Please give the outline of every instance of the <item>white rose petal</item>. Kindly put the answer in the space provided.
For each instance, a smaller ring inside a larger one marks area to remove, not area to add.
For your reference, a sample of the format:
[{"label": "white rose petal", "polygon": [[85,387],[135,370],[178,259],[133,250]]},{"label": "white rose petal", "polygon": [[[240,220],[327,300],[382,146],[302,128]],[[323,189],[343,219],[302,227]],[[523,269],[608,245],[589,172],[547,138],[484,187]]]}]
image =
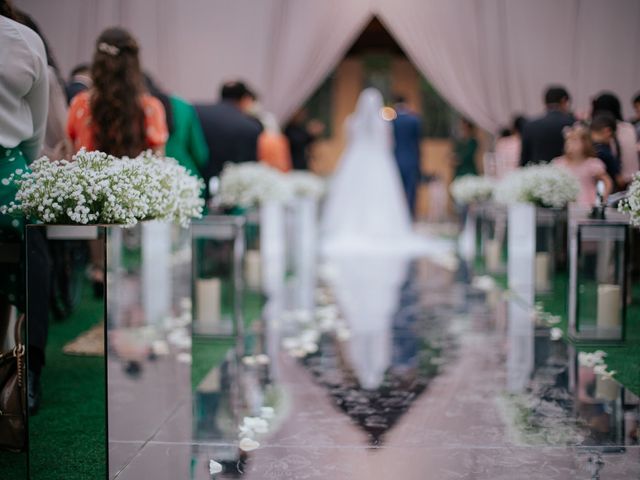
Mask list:
[{"label": "white rose petal", "polygon": [[247,452],[254,450],[260,447],[260,443],[258,441],[248,438],[244,438],[240,440],[239,444],[239,448],[244,451]]},{"label": "white rose petal", "polygon": [[223,468],[222,465],[214,460],[210,460],[209,465],[209,469],[210,475],[214,475],[218,473],[222,472]]}]

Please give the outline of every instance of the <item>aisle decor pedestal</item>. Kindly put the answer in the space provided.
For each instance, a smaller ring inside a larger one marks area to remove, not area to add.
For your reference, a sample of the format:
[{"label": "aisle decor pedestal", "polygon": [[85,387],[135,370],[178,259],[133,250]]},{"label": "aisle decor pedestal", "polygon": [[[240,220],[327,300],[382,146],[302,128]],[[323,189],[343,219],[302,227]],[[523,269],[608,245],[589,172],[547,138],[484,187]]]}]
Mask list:
[{"label": "aisle decor pedestal", "polygon": [[[77,461],[64,473],[65,464],[55,466],[55,475],[66,478],[71,473],[104,478],[118,471],[123,465],[110,465],[109,439],[144,438],[143,425],[124,421],[120,417],[122,397],[116,386],[122,383],[122,364],[139,364],[153,352],[156,340],[163,344],[162,355],[169,355],[168,338],[172,335],[176,340],[175,348],[190,356],[190,339],[187,328],[191,322],[191,313],[184,308],[191,305],[191,236],[189,228],[191,218],[200,216],[204,203],[200,196],[202,182],[191,175],[173,159],[160,158],[146,152],[135,158],[116,158],[103,153],[80,150],[72,162],[40,159],[32,163],[30,171],[16,180],[20,188],[13,203],[2,208],[5,213],[21,215],[42,222],[25,228],[26,262],[26,319],[29,345],[42,347],[46,341],[46,325],[50,318],[63,319],[77,315],[89,331],[66,344],[63,351],[77,358],[79,372],[84,364],[79,355],[103,356],[99,374],[90,369],[83,385],[103,397],[93,409],[92,421],[77,415],[73,405],[59,405],[67,426],[63,430],[44,412],[28,421],[28,462],[30,479],[51,478],[47,463],[52,454],[62,456],[73,450]],[[90,430],[93,437],[91,449],[83,449],[76,436],[68,434],[70,423],[75,431]],[[51,389],[51,384],[60,381],[61,403],[70,387],[69,379],[64,376],[49,377],[46,388]],[[50,392],[44,391],[41,410],[52,408]],[[45,366],[43,374],[57,365],[52,361]]]},{"label": "aisle decor pedestal", "polygon": [[629,248],[630,228],[627,216],[616,212],[608,212],[605,219],[590,219],[586,209],[573,208],[570,213],[570,267],[569,290],[569,335],[577,341],[620,343],[624,341],[628,319],[629,279]]},{"label": "aisle decor pedestal", "polygon": [[242,333],[243,321],[243,261],[245,253],[245,232],[246,218],[238,216],[209,215],[192,223],[192,236],[194,257],[193,268],[193,310],[194,314],[193,331],[194,335],[213,336],[234,336]]},{"label": "aisle decor pedestal", "polygon": [[[101,417],[101,437],[94,438],[92,450],[101,452],[105,478],[109,467],[108,441],[110,437],[120,438],[115,425],[123,424],[109,406],[120,392],[113,386],[121,381],[121,373],[111,371],[107,366],[128,361],[145,351],[144,342],[133,344],[122,338],[137,338],[142,331],[147,338],[162,338],[170,320],[180,318],[185,298],[190,299],[191,252],[189,228],[166,222],[143,222],[131,228],[113,225],[70,226],[28,225],[26,229],[27,301],[27,328],[33,339],[39,337],[44,320],[71,316],[81,311],[88,328],[100,325],[102,344],[95,344],[96,340],[81,340],[82,336],[65,346],[79,370],[83,367],[82,355],[104,356],[100,376],[95,378],[95,388],[104,391],[100,406],[96,407],[94,414]],[[51,446],[40,441],[43,437],[60,448],[74,440],[66,432],[52,429],[37,418],[29,422],[29,445],[28,458],[32,479],[43,478],[43,463]],[[71,418],[66,421],[75,423],[78,430],[83,429],[83,418]],[[45,390],[42,409],[52,408]],[[52,291],[48,294],[46,278],[52,279]],[[126,432],[130,433],[138,427],[131,424]],[[43,374],[55,366],[46,365]],[[56,253],[47,259],[48,251]]]}]

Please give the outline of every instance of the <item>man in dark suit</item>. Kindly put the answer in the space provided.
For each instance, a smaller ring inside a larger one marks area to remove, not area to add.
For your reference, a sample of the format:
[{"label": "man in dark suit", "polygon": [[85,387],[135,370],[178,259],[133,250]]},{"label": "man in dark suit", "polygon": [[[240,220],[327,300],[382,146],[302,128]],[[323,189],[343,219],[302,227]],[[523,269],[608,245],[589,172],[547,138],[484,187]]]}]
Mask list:
[{"label": "man in dark suit", "polygon": [[90,66],[86,64],[80,64],[73,68],[71,74],[71,78],[65,87],[68,104],[70,104],[75,95],[81,92],[89,89],[92,85],[92,80],[90,74]]},{"label": "man in dark suit", "polygon": [[419,116],[409,109],[404,97],[397,95],[395,108],[397,116],[393,121],[393,126],[395,142],[395,147],[394,151],[396,160],[407,199],[408,206],[413,218],[415,215],[415,208],[417,188],[420,177],[420,149],[421,121]]},{"label": "man in dark suit", "polygon": [[575,120],[570,111],[570,97],[566,89],[561,86],[551,86],[546,90],[544,99],[547,112],[543,116],[525,124],[522,133],[522,144],[520,165],[525,166],[529,164],[546,163],[563,154],[564,148],[564,142],[563,129],[574,124]]},{"label": "man in dark suit", "polygon": [[246,104],[253,102],[251,93],[244,83],[237,81],[224,83],[221,89],[220,100],[217,104],[195,105],[209,149],[209,160],[204,173],[205,180],[208,184],[210,178],[219,175],[227,162],[237,163],[257,161],[257,141],[262,129],[260,123],[244,112]]}]

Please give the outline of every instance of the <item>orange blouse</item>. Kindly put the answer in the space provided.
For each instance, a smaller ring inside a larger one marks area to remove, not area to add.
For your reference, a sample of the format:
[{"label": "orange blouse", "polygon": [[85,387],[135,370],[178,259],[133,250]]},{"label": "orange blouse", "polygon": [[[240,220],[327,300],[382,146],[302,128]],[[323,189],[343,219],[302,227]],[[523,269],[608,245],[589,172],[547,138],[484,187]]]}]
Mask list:
[{"label": "orange blouse", "polygon": [[283,172],[287,172],[291,170],[292,166],[289,144],[288,140],[283,134],[267,132],[263,131],[258,138],[257,151],[259,161],[279,170]]},{"label": "orange blouse", "polygon": [[[67,123],[67,133],[74,145],[76,151],[83,147],[89,150],[95,150],[95,143],[94,130],[91,119],[90,100],[89,92],[85,91],[76,95],[73,99],[70,106]],[[160,101],[150,95],[144,94],[141,98],[144,114],[144,125],[146,133],[146,139],[147,147],[153,149],[160,148],[164,146],[168,138],[168,133],[164,108]]]}]

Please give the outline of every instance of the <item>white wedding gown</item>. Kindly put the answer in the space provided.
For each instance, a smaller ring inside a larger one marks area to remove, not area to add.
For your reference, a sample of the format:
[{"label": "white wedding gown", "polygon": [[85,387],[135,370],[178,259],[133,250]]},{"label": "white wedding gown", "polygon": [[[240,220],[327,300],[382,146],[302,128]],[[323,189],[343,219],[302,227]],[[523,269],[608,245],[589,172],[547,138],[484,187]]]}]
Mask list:
[{"label": "white wedding gown", "polygon": [[322,251],[326,255],[365,251],[402,254],[413,253],[428,253],[438,246],[414,233],[405,195],[393,152],[393,137],[391,123],[382,119],[381,110],[384,105],[381,93],[373,88],[368,88],[361,93],[355,111],[348,120],[348,144],[331,181],[322,217]]},{"label": "white wedding gown", "polygon": [[398,308],[399,293],[411,258],[428,256],[437,259],[452,251],[451,242],[414,234],[400,177],[393,154],[391,124],[383,120],[380,113],[383,103],[381,93],[374,89],[365,89],[359,98],[356,110],[349,120],[348,127],[349,141],[336,173],[331,181],[322,217],[322,251],[326,261],[333,267],[335,274],[330,282],[336,294],[338,303],[352,334],[347,348],[350,364],[364,389],[378,389],[391,360],[391,325],[394,311]]}]

